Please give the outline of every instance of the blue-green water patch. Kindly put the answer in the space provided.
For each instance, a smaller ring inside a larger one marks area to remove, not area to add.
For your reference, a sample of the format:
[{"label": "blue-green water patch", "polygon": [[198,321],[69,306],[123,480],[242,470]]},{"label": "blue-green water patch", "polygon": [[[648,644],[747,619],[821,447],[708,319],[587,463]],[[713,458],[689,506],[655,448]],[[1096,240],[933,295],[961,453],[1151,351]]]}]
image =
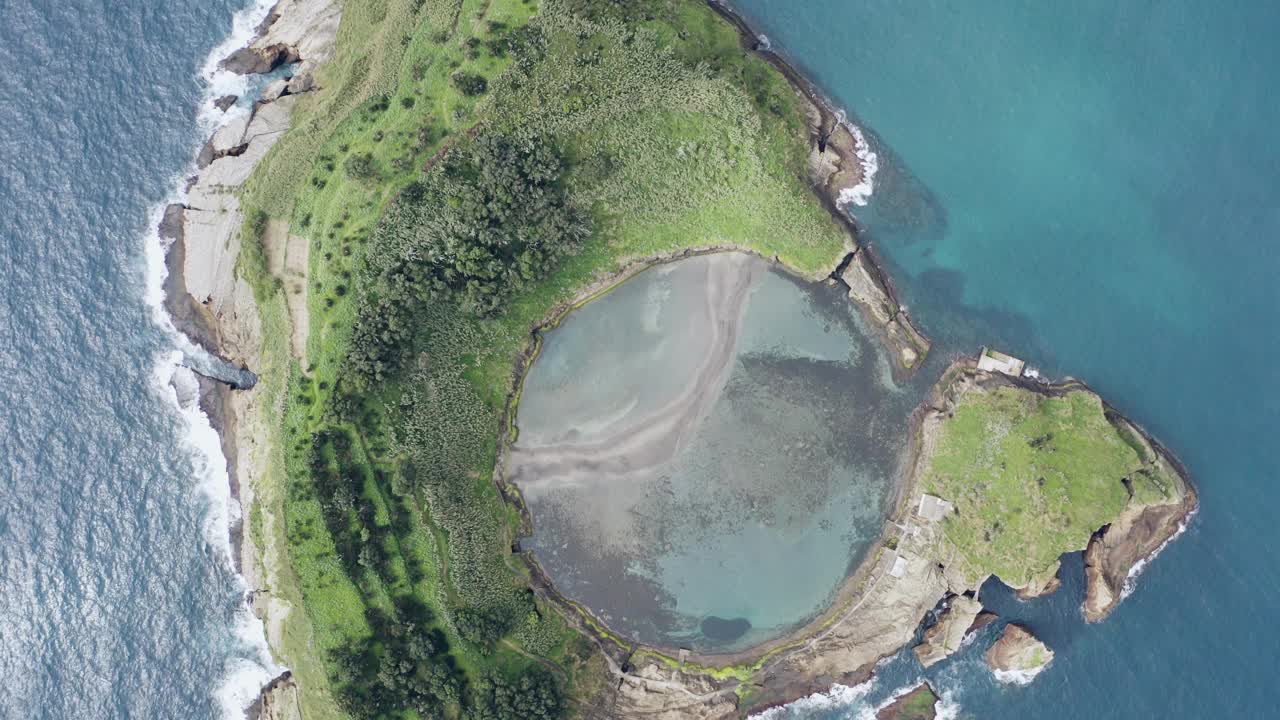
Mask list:
[{"label": "blue-green water patch", "polygon": [[586,605],[618,631],[644,643],[717,651],[742,649],[779,636],[828,607],[834,591],[879,534],[911,401],[892,381],[879,344],[862,331],[854,309],[838,288],[801,282],[750,255],[727,253],[698,257],[650,269],[576,312],[545,336],[542,354],[528,373],[517,418],[521,430],[509,464],[509,477],[521,487],[535,521],[531,549],[562,592]]}]

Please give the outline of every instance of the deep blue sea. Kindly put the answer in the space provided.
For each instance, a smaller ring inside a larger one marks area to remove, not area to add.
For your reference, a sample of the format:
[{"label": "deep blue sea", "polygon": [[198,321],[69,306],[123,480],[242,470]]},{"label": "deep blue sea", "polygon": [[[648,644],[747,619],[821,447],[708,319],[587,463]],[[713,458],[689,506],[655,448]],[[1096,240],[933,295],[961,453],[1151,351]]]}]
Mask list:
[{"label": "deep blue sea", "polygon": [[[801,67],[866,130],[880,162],[873,195],[855,214],[888,264],[918,324],[939,342],[933,372],[949,353],[991,344],[1023,356],[1053,376],[1080,376],[1178,453],[1201,491],[1202,508],[1185,533],[1145,569],[1133,593],[1103,624],[1085,625],[1077,610],[1082,591],[1079,557],[1067,565],[1069,581],[1054,597],[1024,604],[989,586],[982,597],[1007,619],[1025,622],[1058,652],[1053,664],[1028,687],[995,684],[978,657],[990,639],[980,638],[959,657],[924,674],[946,696],[948,712],[974,718],[1280,718],[1275,672],[1280,668],[1280,521],[1280,458],[1277,356],[1280,352],[1280,141],[1276,73],[1280,66],[1280,4],[1251,1],[1228,2],[1079,0],[1075,2],[896,0],[732,0],[780,52]],[[822,719],[854,717],[923,673],[909,656],[888,663],[873,686],[801,703],[783,715]]]},{"label": "deep blue sea", "polygon": [[[208,54],[233,31],[233,16],[248,0],[0,0],[0,335],[0,709],[0,718],[220,718],[236,714],[269,673],[259,628],[243,610],[244,588],[229,562],[227,522],[237,511],[228,494],[225,466],[216,452],[210,458],[211,430],[197,411],[181,410],[168,383],[176,341],[147,300],[158,288],[158,241],[150,232],[156,206],[168,198],[202,138],[198,111],[212,89],[202,71]],[[242,43],[252,17],[240,20]],[[179,384],[191,382],[190,374],[177,372]]]}]

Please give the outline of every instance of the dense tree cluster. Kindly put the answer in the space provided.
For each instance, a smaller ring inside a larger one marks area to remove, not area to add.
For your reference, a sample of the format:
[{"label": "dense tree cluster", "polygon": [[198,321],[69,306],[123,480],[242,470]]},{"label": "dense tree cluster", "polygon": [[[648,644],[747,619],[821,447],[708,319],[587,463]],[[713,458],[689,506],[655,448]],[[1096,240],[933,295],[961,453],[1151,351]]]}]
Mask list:
[{"label": "dense tree cluster", "polygon": [[412,708],[422,718],[446,717],[447,708],[459,705],[463,699],[461,675],[448,652],[448,643],[441,633],[427,625],[430,617],[425,608],[413,602],[397,610],[398,618],[375,617],[373,623],[378,631],[377,639],[353,644],[337,651],[335,660],[342,673],[337,678],[341,701],[347,711],[356,717],[366,718],[381,717]]},{"label": "dense tree cluster", "polygon": [[412,307],[446,300],[472,315],[496,314],[509,293],[546,276],[564,255],[574,252],[591,232],[589,214],[571,202],[560,182],[566,166],[547,139],[526,133],[485,134],[452,150],[418,180],[407,187],[388,210],[373,237],[368,256],[370,278],[368,294],[356,322],[349,364],[362,377],[378,379],[398,365],[409,330]]},{"label": "dense tree cluster", "polygon": [[495,673],[488,676],[479,684],[474,711],[470,720],[548,720],[559,717],[563,706],[562,693],[555,679],[544,671],[530,671],[523,674],[516,680],[509,680]]}]

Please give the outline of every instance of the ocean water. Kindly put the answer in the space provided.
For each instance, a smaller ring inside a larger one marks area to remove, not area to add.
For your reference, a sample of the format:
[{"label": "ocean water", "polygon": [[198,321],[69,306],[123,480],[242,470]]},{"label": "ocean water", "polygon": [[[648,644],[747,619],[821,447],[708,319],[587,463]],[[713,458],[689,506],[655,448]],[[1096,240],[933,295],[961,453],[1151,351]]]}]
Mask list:
[{"label": "ocean water", "polygon": [[163,254],[152,229],[209,127],[208,96],[241,88],[238,79],[214,73],[208,62],[244,42],[268,8],[241,0],[148,0],[40,2],[3,0],[0,9],[0,251],[0,507],[0,718],[235,718],[275,672],[257,624],[245,610],[243,584],[231,565],[227,524],[238,515],[214,432],[190,399],[195,378],[174,363],[193,350],[174,334],[158,304]]},{"label": "ocean water", "polygon": [[880,534],[885,505],[905,439],[898,431],[921,396],[893,383],[883,348],[863,326],[842,289],[792,278],[757,256],[718,252],[651,268],[574,312],[543,336],[542,350],[525,378],[518,415],[519,436],[510,453],[506,476],[518,485],[533,517],[534,533],[526,542],[561,591],[590,608],[614,629],[642,642],[712,652],[737,651],[776,638],[831,606],[833,592]]},{"label": "ocean water", "polygon": [[893,658],[873,685],[801,701],[776,717],[856,718],[914,679],[927,676],[946,697],[949,716],[989,718],[1280,717],[1273,676],[1280,663],[1280,627],[1274,621],[1280,589],[1276,508],[1280,503],[1280,404],[1274,392],[1280,343],[1280,202],[1280,148],[1273,139],[1280,120],[1273,72],[1280,66],[1280,6],[1261,2],[946,2],[733,0],[777,50],[802,67],[865,130],[880,165],[866,205],[853,208],[923,330],[940,342],[926,372],[935,373],[948,354],[990,343],[1020,355],[1054,376],[1079,376],[1172,448],[1185,461],[1203,501],[1188,530],[1137,577],[1133,593],[1103,624],[1085,625],[1078,613],[1080,561],[1073,559],[1065,588],[1047,599],[1021,604],[993,585],[982,596],[1007,619],[1025,622],[1058,652],[1053,664],[1026,688],[996,684],[981,664],[982,637],[956,659],[923,673],[910,657]]}]

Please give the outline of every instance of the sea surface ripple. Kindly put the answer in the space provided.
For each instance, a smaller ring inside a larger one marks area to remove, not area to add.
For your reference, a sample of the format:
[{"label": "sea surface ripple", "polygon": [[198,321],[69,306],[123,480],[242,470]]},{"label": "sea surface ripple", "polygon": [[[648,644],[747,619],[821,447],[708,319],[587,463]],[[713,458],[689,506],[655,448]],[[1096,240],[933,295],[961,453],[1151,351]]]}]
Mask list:
[{"label": "sea surface ripple", "polygon": [[158,278],[146,261],[152,216],[188,167],[200,138],[198,109],[209,88],[200,73],[206,55],[225,38],[245,0],[149,0],[40,2],[1,0],[0,17],[0,215],[0,623],[0,718],[219,718],[238,714],[249,688],[235,685],[264,673],[260,631],[244,625],[243,587],[227,559],[225,527],[210,522],[228,517],[227,491],[208,484],[226,475],[219,458],[207,458],[191,443],[192,415],[181,413],[166,382],[175,339],[159,326],[144,298]]}]

